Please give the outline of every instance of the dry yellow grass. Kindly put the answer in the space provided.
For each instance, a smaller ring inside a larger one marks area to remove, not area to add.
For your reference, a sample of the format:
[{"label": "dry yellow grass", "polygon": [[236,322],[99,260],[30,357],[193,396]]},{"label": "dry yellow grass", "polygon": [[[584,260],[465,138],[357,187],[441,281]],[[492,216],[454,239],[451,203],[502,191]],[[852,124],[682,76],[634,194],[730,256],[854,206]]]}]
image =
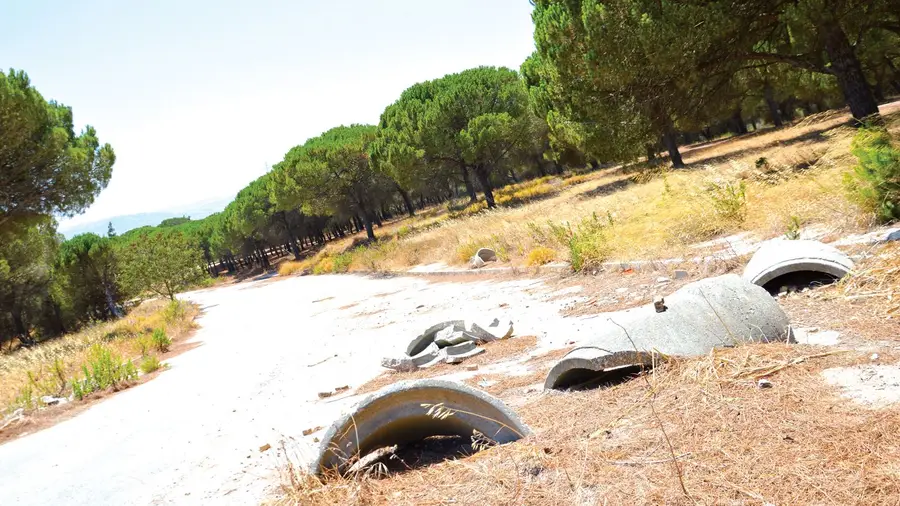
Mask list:
[{"label": "dry yellow grass", "polygon": [[[13,409],[21,405],[32,405],[37,401],[22,399],[23,392],[31,391],[29,397],[68,394],[70,387],[59,385],[79,374],[93,345],[100,343],[126,359],[140,357],[150,346],[147,340],[154,329],[164,329],[169,338],[176,340],[193,329],[193,320],[199,312],[196,306],[186,303],[179,303],[180,310],[175,310],[168,301],[154,300],[140,305],[123,318],[91,326],[79,332],[48,341],[29,348],[22,348],[0,356],[0,411]],[[56,364],[61,366],[57,371]]]},{"label": "dry yellow grass", "polygon": [[[717,351],[704,357],[667,363],[642,379],[606,389],[539,396],[518,411],[535,434],[519,442],[387,477],[333,478],[324,482],[306,475],[295,466],[285,466],[284,504],[637,504],[821,504],[866,505],[895,504],[900,491],[896,462],[900,455],[900,444],[893,435],[900,431],[900,409],[869,410],[843,399],[820,378],[823,368],[866,363],[868,354],[823,352],[821,348],[792,345],[759,344]],[[757,389],[755,379],[766,376],[774,383],[773,389]]]},{"label": "dry yellow grass", "polygon": [[[688,170],[656,170],[643,174],[628,174],[621,168],[562,178],[550,176],[496,190],[499,208],[487,211],[482,201],[460,212],[451,213],[439,206],[411,220],[398,220],[376,231],[385,239],[377,244],[352,251],[348,270],[402,270],[415,265],[439,262],[462,265],[478,247],[490,247],[498,252],[501,261],[521,265],[529,263],[528,255],[538,248],[550,248],[557,259],[570,259],[570,239],[555,235],[552,227],[576,227],[587,220],[604,222],[603,238],[587,238],[595,254],[612,259],[652,259],[681,256],[690,252],[693,244],[744,230],[765,239],[783,234],[791,221],[803,225],[826,225],[833,234],[862,230],[871,225],[872,219],[847,200],[841,177],[856,163],[848,148],[855,131],[846,125],[847,113],[829,112],[809,117],[794,126],[683,148]],[[354,237],[328,245],[310,264],[315,265],[323,257],[346,252]],[[892,130],[900,130],[900,106],[893,104],[882,109]],[[326,266],[321,266],[318,272],[331,272]]]}]

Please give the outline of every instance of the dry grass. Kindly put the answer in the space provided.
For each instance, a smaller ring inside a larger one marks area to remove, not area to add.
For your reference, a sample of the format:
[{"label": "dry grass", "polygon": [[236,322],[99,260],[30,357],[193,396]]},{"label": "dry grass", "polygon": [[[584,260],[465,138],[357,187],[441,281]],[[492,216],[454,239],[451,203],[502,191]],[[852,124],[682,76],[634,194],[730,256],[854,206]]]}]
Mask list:
[{"label": "dry grass", "polygon": [[[483,201],[455,213],[438,206],[412,220],[397,220],[377,232],[386,239],[374,245],[352,251],[347,269],[368,271],[397,270],[435,262],[464,264],[477,247],[492,247],[503,261],[522,266],[535,261],[528,256],[540,247],[552,250],[554,259],[571,259],[571,238],[555,233],[554,228],[574,228],[590,219],[605,224],[601,237],[586,233],[583,241],[597,258],[591,261],[671,258],[690,253],[692,244],[745,230],[763,239],[784,234],[793,222],[800,225],[827,224],[832,234],[863,230],[872,225],[872,218],[847,200],[841,177],[856,163],[848,148],[855,131],[846,125],[846,113],[829,112],[809,117],[792,127],[767,131],[683,148],[688,170],[654,170],[628,174],[621,167],[577,176],[542,178],[496,190],[499,208],[486,211]],[[332,244],[304,266],[312,270],[318,263],[348,250],[350,238]],[[900,105],[895,103],[882,108],[890,128],[896,132],[900,129]],[[340,271],[321,264],[318,272]],[[542,262],[549,254],[542,252]]]},{"label": "dry grass", "polygon": [[90,348],[96,344],[101,344],[125,359],[144,356],[152,353],[152,344],[149,339],[155,329],[163,329],[170,338],[176,340],[186,335],[193,327],[193,320],[200,311],[195,305],[180,302],[178,311],[166,301],[156,300],[144,303],[119,320],[93,325],[79,332],[48,341],[32,347],[19,349],[7,354],[0,355],[0,409],[11,410],[20,407],[30,407],[41,404],[35,399],[45,395],[68,395],[71,390],[69,380],[80,373],[83,365],[87,362]]},{"label": "dry grass", "polygon": [[[381,479],[373,477],[319,481],[293,469],[294,483],[288,480],[283,504],[823,504],[862,505],[895,504],[900,490],[897,462],[900,457],[900,442],[893,436],[900,431],[900,409],[868,410],[840,398],[820,377],[822,368],[863,363],[868,359],[863,353],[823,353],[820,348],[791,345],[750,345],[716,352],[696,359],[671,362],[648,374],[645,381],[632,381],[609,389],[541,396],[518,411],[536,434],[518,443],[486,450],[467,458],[445,462]],[[671,441],[687,495],[683,492],[669,450],[651,408],[651,402]],[[757,389],[755,380],[765,374],[775,386],[770,389]]]}]

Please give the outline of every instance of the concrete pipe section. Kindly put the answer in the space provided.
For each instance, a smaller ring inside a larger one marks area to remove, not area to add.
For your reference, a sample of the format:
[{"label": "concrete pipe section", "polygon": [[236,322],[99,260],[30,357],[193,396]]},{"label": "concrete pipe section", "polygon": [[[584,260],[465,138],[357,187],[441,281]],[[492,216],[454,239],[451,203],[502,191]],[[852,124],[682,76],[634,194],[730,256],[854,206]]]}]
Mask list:
[{"label": "concrete pipe section", "polygon": [[545,381],[545,389],[569,389],[613,383],[624,379],[642,370],[651,368],[658,361],[668,355],[689,356],[703,355],[716,347],[733,346],[742,342],[762,342],[791,340],[790,320],[775,300],[761,287],[748,283],[736,275],[732,274],[689,283],[664,299],[660,312],[652,305],[612,313],[600,321],[595,338],[587,345],[574,350],[564,357],[552,368]]},{"label": "concrete pipe section", "polygon": [[817,241],[776,239],[763,244],[746,266],[743,276],[748,282],[764,287],[772,294],[776,294],[783,289],[796,289],[816,284],[828,284],[846,276],[854,268],[854,263],[848,256],[831,246]]},{"label": "concrete pipe section", "polygon": [[[346,471],[355,459],[380,448],[419,441],[431,436],[471,436],[476,431],[501,444],[514,441],[529,434],[530,430],[502,401],[481,391],[462,384],[444,380],[427,379],[398,382],[367,397],[334,423],[326,433],[320,445],[318,454],[310,467],[310,473],[321,474],[329,470]],[[441,405],[450,416],[440,416],[435,412],[429,415],[429,406]]]}]

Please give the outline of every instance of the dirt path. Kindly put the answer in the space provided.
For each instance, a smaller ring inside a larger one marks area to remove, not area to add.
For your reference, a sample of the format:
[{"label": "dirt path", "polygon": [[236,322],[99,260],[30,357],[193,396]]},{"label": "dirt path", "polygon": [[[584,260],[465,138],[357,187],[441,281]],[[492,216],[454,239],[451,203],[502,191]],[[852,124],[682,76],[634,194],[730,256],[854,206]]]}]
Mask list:
[{"label": "dirt path", "polygon": [[[564,318],[559,311],[578,296],[572,289],[563,294],[537,280],[487,281],[459,284],[411,278],[373,279],[355,276],[325,276],[245,283],[185,295],[204,308],[194,340],[201,346],[169,361],[172,368],[153,381],[121,393],[56,426],[0,446],[0,504],[34,505],[55,504],[254,504],[278,483],[273,470],[280,461],[278,441],[285,440],[301,454],[310,455],[313,437],[302,437],[303,429],[328,425],[351,400],[349,394],[320,401],[316,393],[344,385],[357,386],[380,373],[379,358],[401,348],[419,330],[443,319],[485,316],[515,319],[517,333],[537,335],[540,347],[562,347],[567,342],[588,339],[592,322],[587,318]],[[268,443],[272,448],[261,453],[260,448]]]}]

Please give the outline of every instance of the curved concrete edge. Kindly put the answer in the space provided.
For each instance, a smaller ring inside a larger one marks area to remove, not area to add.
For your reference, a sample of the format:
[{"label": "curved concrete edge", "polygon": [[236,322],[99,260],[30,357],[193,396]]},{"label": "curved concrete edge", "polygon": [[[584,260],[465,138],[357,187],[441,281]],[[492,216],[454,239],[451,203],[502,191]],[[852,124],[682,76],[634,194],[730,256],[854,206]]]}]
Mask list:
[{"label": "curved concrete edge", "polygon": [[454,330],[461,331],[465,331],[465,322],[462,320],[449,320],[432,326],[411,341],[406,350],[407,355],[411,356],[415,356],[421,353],[427,349],[429,345],[433,343],[436,337],[437,333],[450,326],[454,326]]},{"label": "curved concrete edge", "polygon": [[563,388],[577,383],[578,379],[600,383],[604,381],[603,375],[620,377],[625,371],[611,371],[617,367],[636,367],[647,363],[654,355],[679,356],[696,356],[706,354],[715,347],[732,346],[745,342],[763,342],[792,341],[792,333],[789,318],[776,300],[764,288],[750,283],[734,274],[700,280],[686,285],[665,297],[664,312],[657,312],[653,304],[609,314],[605,320],[597,320],[594,337],[584,346],[573,351],[557,363],[544,381],[547,388]]},{"label": "curved concrete edge", "polygon": [[573,350],[557,362],[548,374],[544,384],[544,389],[566,389],[579,386],[588,383],[603,383],[606,378],[611,379],[627,370],[634,368],[650,369],[662,359],[661,355],[651,352],[623,351],[614,352],[594,346],[585,346]]},{"label": "curved concrete edge", "polygon": [[[399,382],[368,396],[332,424],[322,439],[316,456],[308,468],[311,474],[320,475],[330,470],[345,472],[354,459],[379,448],[416,441],[435,435],[453,435],[468,436],[477,431],[501,444],[517,440],[530,434],[530,429],[500,400],[486,393],[463,384],[444,380],[426,379]],[[433,416],[428,414],[429,406],[441,405],[453,413],[448,416]]]},{"label": "curved concrete edge", "polygon": [[823,273],[839,279],[850,273],[854,267],[854,262],[846,255],[832,246],[817,241],[807,240],[789,240],[777,239],[765,242],[749,261],[743,273],[743,278],[751,283],[762,286],[779,277],[796,272],[814,272]]}]

